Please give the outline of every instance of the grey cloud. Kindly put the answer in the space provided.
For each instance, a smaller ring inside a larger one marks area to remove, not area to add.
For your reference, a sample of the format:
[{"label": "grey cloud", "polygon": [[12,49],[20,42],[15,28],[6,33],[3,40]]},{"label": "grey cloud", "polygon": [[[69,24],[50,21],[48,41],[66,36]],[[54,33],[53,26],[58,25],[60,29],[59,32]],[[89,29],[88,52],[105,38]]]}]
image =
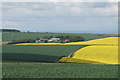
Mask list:
[{"label": "grey cloud", "polygon": [[[61,3],[63,2],[59,3],[61,2],[57,3],[52,3],[48,2],[44,3],[42,2],[36,3],[32,3],[28,2],[30,3],[3,3],[3,13],[6,13],[6,16],[8,12],[8,15],[10,11],[11,11],[10,15],[13,11],[14,16],[17,16],[15,15],[17,14],[21,14],[21,11],[23,15],[28,16],[26,15],[31,16],[54,16],[52,15],[61,16],[66,16],[68,15],[73,16],[71,15],[76,16],[91,16],[89,15],[97,16],[102,15],[102,13],[107,14],[103,12],[106,10],[104,8],[108,7],[108,8],[108,9],[112,9],[110,8],[109,7],[115,5],[116,4],[107,3],[103,2],[105,3],[99,3],[91,2],[87,3],[89,2],[83,3],[84,2],[80,3],[74,3],[76,2],[72,3],[71,2],[69,3]],[[101,14],[97,15],[99,14],[96,13],[97,11],[97,7],[99,12],[99,8],[103,9],[101,11]],[[96,12],[95,11],[94,13],[94,8],[96,8]],[[16,14],[14,14],[15,12]],[[92,12],[89,12],[90,11]]]},{"label": "grey cloud", "polygon": [[93,8],[102,8],[111,7],[113,5],[117,5],[117,2],[84,2],[83,5],[84,7]]},{"label": "grey cloud", "polygon": [[[11,20],[12,24],[16,21],[16,25],[18,24],[17,23],[22,24],[22,26],[16,26],[14,27],[19,28],[26,30],[35,31],[37,29],[41,31],[79,31],[113,31],[111,30],[116,31],[117,26],[117,19],[114,19],[114,17],[117,17],[117,10],[116,3],[78,3],[73,2],[75,3],[4,3],[3,6],[3,13],[4,13],[3,17],[3,21],[10,21],[6,24],[10,25],[9,24]],[[14,26],[9,26],[9,27],[13,27]],[[4,26],[4,27],[8,27],[8,26]],[[103,29],[104,27],[104,30]]]}]

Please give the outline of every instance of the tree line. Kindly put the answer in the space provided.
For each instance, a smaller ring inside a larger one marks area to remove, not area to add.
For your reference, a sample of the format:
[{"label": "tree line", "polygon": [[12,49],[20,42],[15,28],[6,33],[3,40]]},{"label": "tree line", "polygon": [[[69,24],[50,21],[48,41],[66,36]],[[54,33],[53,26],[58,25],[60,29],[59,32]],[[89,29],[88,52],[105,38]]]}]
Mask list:
[{"label": "tree line", "polygon": [[22,32],[20,30],[12,29],[0,29],[0,32]]}]

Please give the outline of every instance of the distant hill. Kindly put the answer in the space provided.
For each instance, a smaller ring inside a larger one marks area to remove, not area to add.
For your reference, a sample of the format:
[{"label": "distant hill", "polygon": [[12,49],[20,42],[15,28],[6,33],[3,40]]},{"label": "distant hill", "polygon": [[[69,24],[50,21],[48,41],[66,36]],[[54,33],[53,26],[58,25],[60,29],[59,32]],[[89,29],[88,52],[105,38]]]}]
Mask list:
[{"label": "distant hill", "polygon": [[120,37],[120,34],[106,34],[107,36],[112,37]]},{"label": "distant hill", "polygon": [[22,32],[20,30],[14,29],[0,29],[0,32]]},{"label": "distant hill", "polygon": [[34,39],[35,40],[39,38],[40,40],[40,38],[49,37],[50,36],[51,38],[51,36],[55,37],[60,36],[79,36],[84,38],[85,40],[86,41],[96,39],[107,37],[109,36],[105,34],[98,34],[84,33],[46,33],[38,32],[40,33],[34,32],[2,32],[2,41],[4,42],[16,40],[21,40],[30,39]]}]

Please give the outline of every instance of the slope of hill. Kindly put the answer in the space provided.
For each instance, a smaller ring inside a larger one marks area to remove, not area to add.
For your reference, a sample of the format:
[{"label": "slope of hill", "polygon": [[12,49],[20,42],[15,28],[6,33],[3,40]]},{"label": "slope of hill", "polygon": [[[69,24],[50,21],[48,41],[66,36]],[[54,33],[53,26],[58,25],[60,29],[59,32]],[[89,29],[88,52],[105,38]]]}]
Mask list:
[{"label": "slope of hill", "polygon": [[86,41],[89,40],[101,38],[108,37],[104,34],[100,34],[102,35],[97,34],[83,33],[44,33],[30,32],[29,33],[25,32],[2,32],[2,41],[5,42],[14,40],[18,40],[31,39],[42,38],[46,36],[64,36],[62,35],[67,36],[71,35],[76,36],[80,36],[84,38],[85,38]]}]

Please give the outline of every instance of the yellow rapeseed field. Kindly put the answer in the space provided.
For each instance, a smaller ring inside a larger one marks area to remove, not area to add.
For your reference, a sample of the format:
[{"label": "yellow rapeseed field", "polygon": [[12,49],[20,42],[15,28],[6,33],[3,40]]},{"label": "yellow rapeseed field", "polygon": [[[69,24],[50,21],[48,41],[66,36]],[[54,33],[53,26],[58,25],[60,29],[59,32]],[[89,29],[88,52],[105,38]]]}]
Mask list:
[{"label": "yellow rapeseed field", "polygon": [[88,60],[102,63],[111,64],[118,64],[118,46],[89,46],[82,48],[75,52],[73,58],[85,60]]},{"label": "yellow rapeseed field", "polygon": [[106,63],[102,63],[94,61],[86,60],[82,59],[78,59],[71,57],[63,57],[57,62],[64,62],[77,63],[83,63],[96,64],[104,64]]},{"label": "yellow rapeseed field", "polygon": [[118,45],[118,38],[120,41],[120,37],[106,37],[108,38],[104,38],[92,40],[88,41],[76,42],[67,43],[64,45],[114,45],[112,46],[117,45]]},{"label": "yellow rapeseed field", "polygon": [[59,60],[59,62],[67,62],[78,63],[82,63],[97,64],[120,64],[118,61],[118,46],[88,46],[83,48],[82,48],[75,52],[73,56],[74,57],[64,57]]},{"label": "yellow rapeseed field", "polygon": [[104,38],[92,40],[89,41],[77,42],[66,43],[66,45],[78,45],[76,44],[81,45],[91,45],[80,49],[74,53],[73,57],[64,57],[58,61],[63,62],[68,62],[79,63],[83,63],[98,64],[120,64],[118,60],[118,44],[120,40],[120,37],[107,37],[109,38]]}]

